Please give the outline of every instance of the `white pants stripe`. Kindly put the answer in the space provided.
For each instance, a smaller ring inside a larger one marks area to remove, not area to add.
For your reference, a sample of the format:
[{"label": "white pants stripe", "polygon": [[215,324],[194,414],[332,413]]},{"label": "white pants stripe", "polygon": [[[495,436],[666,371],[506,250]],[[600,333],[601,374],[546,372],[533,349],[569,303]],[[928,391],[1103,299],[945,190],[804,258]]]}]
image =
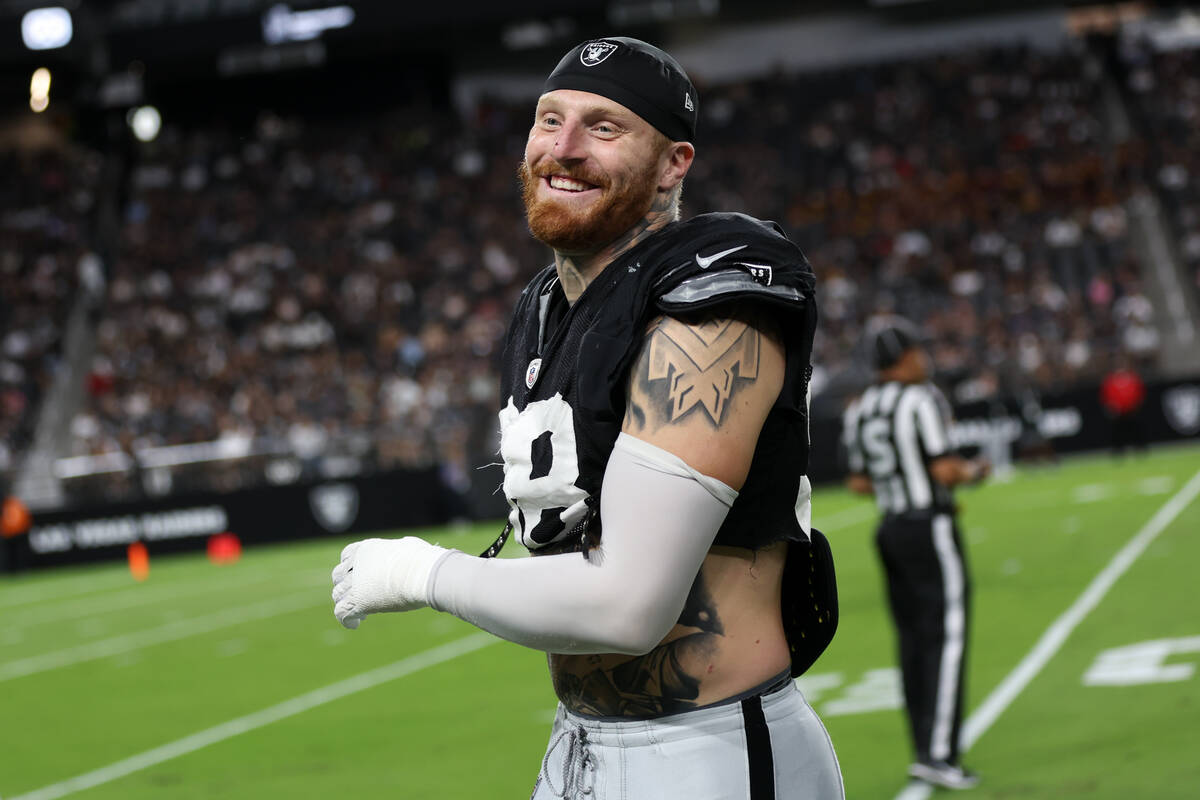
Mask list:
[{"label": "white pants stripe", "polygon": [[930,746],[930,757],[945,761],[951,754],[951,738],[965,638],[964,570],[961,558],[953,538],[953,524],[950,515],[941,514],[934,517],[932,524],[934,546],[941,566],[945,602],[944,623],[944,638],[938,680],[936,701]]}]

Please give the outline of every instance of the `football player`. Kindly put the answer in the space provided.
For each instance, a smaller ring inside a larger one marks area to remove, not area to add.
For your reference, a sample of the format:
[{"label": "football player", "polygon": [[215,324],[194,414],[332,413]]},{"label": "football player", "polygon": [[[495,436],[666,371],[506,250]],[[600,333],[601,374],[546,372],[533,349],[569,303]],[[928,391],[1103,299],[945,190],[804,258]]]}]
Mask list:
[{"label": "football player", "polygon": [[[545,651],[560,706],[532,797],[842,798],[839,766],[826,730],[793,681],[822,652],[836,627],[836,594],[827,542],[811,528],[808,478],[807,383],[816,312],[813,274],[803,254],[772,224],[732,212],[680,219],[681,188],[694,159],[699,96],[681,66],[665,52],[637,39],[614,37],[583,42],[565,55],[544,84],[519,170],[528,224],[534,236],[554,249],[554,260],[526,288],[514,313],[504,349],[500,420],[505,494],[512,508],[504,535],[480,558],[410,538],[351,543],[333,573],[335,615],[352,629],[368,614],[432,606],[513,642]],[[492,559],[510,530],[536,558]]]}]

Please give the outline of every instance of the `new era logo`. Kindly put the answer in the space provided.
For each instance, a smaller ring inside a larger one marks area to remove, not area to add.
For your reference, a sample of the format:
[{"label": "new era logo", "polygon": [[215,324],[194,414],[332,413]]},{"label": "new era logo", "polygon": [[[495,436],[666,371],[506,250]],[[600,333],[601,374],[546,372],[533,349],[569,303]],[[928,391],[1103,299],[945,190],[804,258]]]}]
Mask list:
[{"label": "new era logo", "polygon": [[690,111],[694,111],[694,104],[690,94],[685,92],[685,99],[684,106],[685,110]]}]

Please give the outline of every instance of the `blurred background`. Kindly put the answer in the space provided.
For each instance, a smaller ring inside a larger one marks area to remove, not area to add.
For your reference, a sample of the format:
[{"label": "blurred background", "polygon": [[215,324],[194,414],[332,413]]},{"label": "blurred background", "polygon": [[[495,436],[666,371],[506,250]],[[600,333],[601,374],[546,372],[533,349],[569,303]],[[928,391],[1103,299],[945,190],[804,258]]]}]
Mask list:
[{"label": "blurred background", "polygon": [[588,37],[619,33],[647,39],[674,53],[701,90],[699,154],[684,191],[684,215],[731,209],[778,221],[808,255],[818,277],[821,319],[813,357],[814,479],[839,478],[838,434],[843,407],[870,379],[857,350],[865,323],[876,313],[902,313],[923,326],[939,382],[956,408],[958,445],[986,451],[998,465],[1111,446],[1115,417],[1129,416],[1136,443],[1198,437],[1200,414],[1200,16],[1182,4],[1143,2],[1108,4],[915,0],[792,3],[769,0],[642,0],[277,3],[260,0],[115,0],[45,6],[28,0],[0,0],[0,496],[6,495],[7,569],[125,555],[130,542],[153,541],[159,550],[195,548],[224,530],[254,542],[502,517],[496,460],[499,344],[519,289],[551,256],[525,229],[515,173],[542,79],[567,48]]}]

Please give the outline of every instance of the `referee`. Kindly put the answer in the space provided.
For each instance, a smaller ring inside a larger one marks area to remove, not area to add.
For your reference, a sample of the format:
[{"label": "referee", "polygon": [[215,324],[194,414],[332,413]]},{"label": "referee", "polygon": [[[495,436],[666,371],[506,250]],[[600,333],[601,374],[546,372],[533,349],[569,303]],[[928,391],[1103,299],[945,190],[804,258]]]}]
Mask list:
[{"label": "referee", "polygon": [[896,627],[905,699],[916,759],[909,769],[909,776],[944,788],[963,789],[977,785],[978,778],[959,764],[959,736],[961,727],[970,586],[951,488],[981,480],[990,471],[987,460],[963,458],[952,451],[948,434],[949,408],[941,392],[929,380],[929,364],[916,329],[905,320],[893,317],[878,321],[866,337],[877,379],[845,413],[844,428],[849,470],[848,485],[855,492],[874,495],[882,515],[875,541],[886,573],[890,607]]}]

